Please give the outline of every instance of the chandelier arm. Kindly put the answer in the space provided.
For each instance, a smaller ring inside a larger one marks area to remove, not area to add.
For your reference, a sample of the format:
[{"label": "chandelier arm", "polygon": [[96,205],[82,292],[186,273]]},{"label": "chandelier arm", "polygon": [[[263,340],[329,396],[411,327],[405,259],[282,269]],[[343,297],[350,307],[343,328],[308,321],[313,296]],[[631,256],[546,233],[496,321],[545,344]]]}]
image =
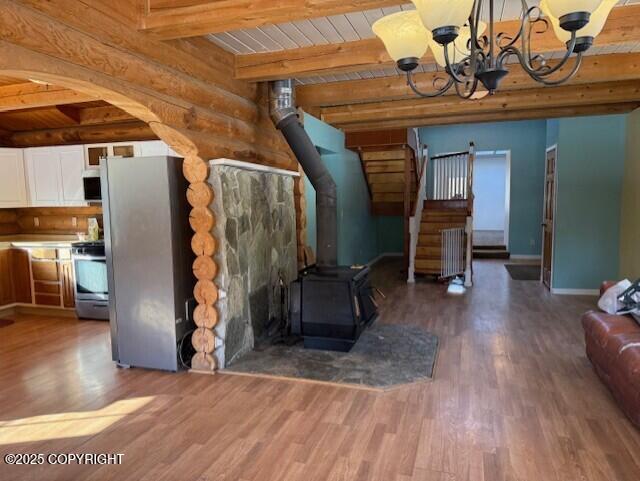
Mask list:
[{"label": "chandelier arm", "polygon": [[[513,48],[510,54],[517,56],[520,63],[523,68],[532,79],[547,86],[556,86],[561,84],[572,78],[576,74],[582,63],[583,55],[582,51],[576,55],[576,61],[570,72],[562,78],[555,80],[550,80],[546,79],[547,73],[539,74],[536,70],[528,68],[521,52],[517,49]],[[555,68],[554,72],[558,70]]]},{"label": "chandelier arm", "polygon": [[434,92],[430,93],[425,93],[420,91],[417,87],[413,79],[413,74],[409,71],[407,74],[407,82],[413,92],[417,95],[423,98],[432,98],[440,96],[447,92],[455,82],[453,78],[449,78],[446,84],[440,89]]},{"label": "chandelier arm", "polygon": [[[520,26],[515,36],[505,45],[501,46],[501,50],[508,48],[515,45],[524,35],[525,25],[527,23],[533,9],[538,7],[529,7],[526,0],[521,0],[522,6],[520,17]],[[502,34],[498,34],[499,38]]]},{"label": "chandelier arm", "polygon": [[533,59],[528,48],[521,52],[514,46],[503,49],[500,53],[500,65],[503,65],[506,58],[510,55],[516,55],[522,66],[529,75],[534,75],[537,77],[546,77],[553,74],[565,66],[571,57],[576,43],[576,32],[571,32],[571,40],[564,56],[554,67],[550,67],[546,64],[536,68],[531,64]]},{"label": "chandelier arm", "polygon": [[462,94],[460,91],[460,83],[455,83],[455,87],[456,93],[461,99],[466,100],[470,99],[475,93],[477,89],[478,85],[478,79],[474,77],[473,84],[471,88],[466,94]]},{"label": "chandelier arm", "polygon": [[456,68],[458,64],[451,64],[450,62],[448,50],[447,46],[443,46],[444,51],[444,55],[447,69],[447,73],[452,77],[455,82],[461,83],[465,82],[464,78],[459,76],[457,72],[456,73]]}]

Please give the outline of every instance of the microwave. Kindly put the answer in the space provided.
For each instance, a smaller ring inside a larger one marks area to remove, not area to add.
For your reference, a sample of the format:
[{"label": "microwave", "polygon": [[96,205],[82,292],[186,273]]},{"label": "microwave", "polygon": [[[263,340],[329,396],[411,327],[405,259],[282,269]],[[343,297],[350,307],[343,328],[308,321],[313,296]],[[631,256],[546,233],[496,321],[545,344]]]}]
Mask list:
[{"label": "microwave", "polygon": [[100,175],[100,170],[98,169],[86,170],[88,171],[83,172],[83,176],[82,180],[83,182],[84,200],[88,202],[102,202]]}]

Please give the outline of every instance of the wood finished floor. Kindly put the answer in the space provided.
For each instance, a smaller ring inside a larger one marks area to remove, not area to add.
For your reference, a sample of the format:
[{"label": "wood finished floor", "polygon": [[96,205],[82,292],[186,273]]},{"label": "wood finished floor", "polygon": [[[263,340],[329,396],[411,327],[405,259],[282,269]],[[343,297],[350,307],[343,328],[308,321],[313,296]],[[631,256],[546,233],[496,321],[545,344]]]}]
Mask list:
[{"label": "wood finished floor", "polygon": [[21,316],[15,324],[0,329],[0,453],[125,453],[122,466],[7,466],[0,461],[0,480],[121,481],[204,480],[263,481],[273,480],[494,481],[637,481],[640,477],[640,433],[623,416],[585,358],[579,316],[595,302],[592,298],[552,297],[536,282],[512,282],[500,261],[476,262],[476,286],[463,298],[445,298],[442,286],[423,283],[408,287],[397,279],[397,264],[386,262],[375,276],[388,295],[379,322],[420,324],[440,336],[441,346],[433,382],[386,393],[378,393],[301,383],[224,375],[206,376],[116,369],[109,359],[108,325],[104,323]]}]

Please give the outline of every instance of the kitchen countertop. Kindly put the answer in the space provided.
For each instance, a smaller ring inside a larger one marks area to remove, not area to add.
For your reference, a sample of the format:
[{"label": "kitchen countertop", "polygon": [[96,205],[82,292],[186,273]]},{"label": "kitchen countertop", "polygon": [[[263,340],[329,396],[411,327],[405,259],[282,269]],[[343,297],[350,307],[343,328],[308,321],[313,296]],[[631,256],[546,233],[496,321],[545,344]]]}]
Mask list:
[{"label": "kitchen countertop", "polygon": [[10,235],[0,236],[0,249],[4,249],[13,247],[22,248],[70,248],[72,243],[79,241],[76,235],[30,235],[24,234],[22,235]]}]

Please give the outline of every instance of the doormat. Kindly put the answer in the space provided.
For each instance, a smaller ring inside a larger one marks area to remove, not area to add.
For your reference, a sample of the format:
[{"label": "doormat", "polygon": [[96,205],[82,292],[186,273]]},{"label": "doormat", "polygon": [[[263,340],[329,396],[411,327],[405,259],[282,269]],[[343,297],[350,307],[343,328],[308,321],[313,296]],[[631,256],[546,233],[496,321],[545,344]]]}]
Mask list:
[{"label": "doormat", "polygon": [[433,375],[438,349],[438,337],[417,326],[375,324],[363,333],[349,353],[308,349],[304,349],[301,342],[293,346],[275,345],[259,346],[234,361],[220,373],[228,374],[252,375],[273,378],[281,378],[376,390],[386,390],[416,382],[430,380]]},{"label": "doormat", "polygon": [[10,325],[14,324],[14,322],[13,320],[5,319],[0,319],[0,328],[9,326]]},{"label": "doormat", "polygon": [[524,281],[539,281],[541,278],[541,265],[511,264],[505,264],[505,266],[510,275],[513,280]]}]

